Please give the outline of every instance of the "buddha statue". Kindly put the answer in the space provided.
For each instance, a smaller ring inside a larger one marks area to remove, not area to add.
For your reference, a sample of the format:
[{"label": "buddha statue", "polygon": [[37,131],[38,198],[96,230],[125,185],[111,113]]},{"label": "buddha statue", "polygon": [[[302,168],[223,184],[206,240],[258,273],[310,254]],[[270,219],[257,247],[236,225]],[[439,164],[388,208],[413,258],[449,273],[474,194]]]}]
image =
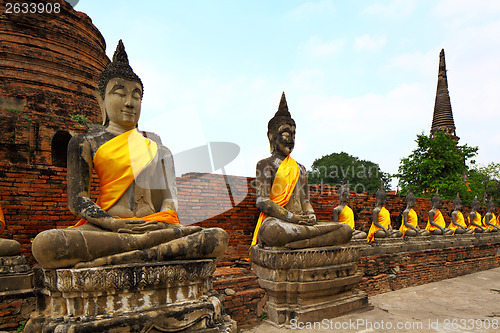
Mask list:
[{"label": "buddha statue", "polygon": [[339,201],[339,205],[333,209],[333,222],[344,223],[348,225],[352,230],[352,239],[364,239],[368,236],[365,232],[355,229],[355,225],[354,216],[353,210],[347,205],[348,200],[350,196],[350,191],[348,185],[345,184],[345,178],[343,184],[340,188],[338,192]]},{"label": "buddha statue", "polygon": [[[224,252],[228,241],[226,232],[219,228],[203,229],[197,226],[181,226],[177,214],[178,201],[173,159],[170,150],[162,145],[158,137],[149,133],[138,131],[137,126],[141,110],[143,83],[130,67],[123,43],[120,39],[111,64],[100,74],[98,100],[102,109],[104,129],[74,136],[68,144],[68,208],[81,219],[73,228],[48,230],[37,235],[32,244],[32,251],[36,260],[45,268],[59,268],[70,267],[81,268],[115,264],[188,259],[215,258]],[[91,175],[94,169],[100,180],[99,197],[95,203],[90,198]]]},{"label": "buddha statue", "polygon": [[465,219],[461,211],[462,209],[462,202],[460,198],[458,193],[457,192],[457,197],[453,200],[454,208],[454,209],[451,215],[451,221],[448,227],[449,229],[453,230],[454,235],[455,234],[469,234],[473,233],[473,230],[467,227],[467,224],[465,223]]},{"label": "buddha statue", "polygon": [[[0,238],[0,257],[18,255],[20,252],[21,247],[19,242],[9,239]],[[0,234],[4,231],[5,227],[5,219],[1,206],[0,207]]]},{"label": "buddha statue", "polygon": [[403,213],[403,220],[399,229],[402,233],[404,237],[427,236],[431,233],[425,229],[421,229],[418,225],[418,218],[417,214],[413,208],[416,207],[416,198],[410,189],[410,191],[406,197],[407,206]]},{"label": "buddha statue", "polygon": [[496,232],[500,231],[500,229],[498,225],[498,219],[495,215],[493,211],[495,207],[494,203],[491,197],[487,205],[487,212],[483,218],[483,226],[484,228],[488,228],[491,232]]},{"label": "buddha statue", "polygon": [[432,207],[428,214],[428,222],[426,228],[430,233],[432,235],[452,235],[454,231],[446,227],[446,223],[444,217],[439,209],[442,208],[442,200],[438,193],[437,189],[435,196],[431,199],[432,203]]},{"label": "buddha statue", "polygon": [[469,215],[470,228],[473,229],[474,233],[486,233],[490,232],[490,228],[486,228],[482,225],[482,221],[481,214],[477,211],[478,207],[479,209],[480,203],[477,199],[477,195],[476,195],[471,203],[471,211]]},{"label": "buddha statue", "polygon": [[389,238],[402,237],[403,233],[399,230],[395,230],[392,228],[389,211],[385,207],[386,200],[388,196],[383,188],[383,183],[381,182],[380,189],[376,192],[375,196],[376,200],[376,206],[373,211],[372,218],[372,223],[367,236],[368,243],[372,243],[375,238]]},{"label": "buddha statue", "polygon": [[271,156],[258,162],[256,168],[256,206],[261,212],[255,229],[251,246],[258,243],[264,247],[282,247],[294,249],[337,245],[347,243],[351,239],[352,231],[350,227],[344,223],[324,222],[318,222],[313,208],[309,199],[308,178],[306,169],[295,161],[290,155],[294,147],[296,125],[290,114],[284,92],[281,98],[278,110],[268,124],[268,135],[271,151]]}]

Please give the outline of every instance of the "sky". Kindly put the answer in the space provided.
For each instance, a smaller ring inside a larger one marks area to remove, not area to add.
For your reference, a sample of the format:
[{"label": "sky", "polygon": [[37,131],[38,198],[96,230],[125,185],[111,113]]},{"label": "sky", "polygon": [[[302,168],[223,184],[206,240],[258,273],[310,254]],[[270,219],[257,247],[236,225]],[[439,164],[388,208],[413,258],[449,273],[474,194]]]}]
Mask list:
[{"label": "sky", "polygon": [[[255,163],[270,155],[266,124],[277,110],[282,92],[285,92],[290,112],[296,123],[296,144],[291,156],[309,170],[314,160],[328,154],[342,152],[377,163],[384,172],[396,173],[401,160],[417,148],[415,140],[418,133],[430,134],[436,90],[440,49],[444,48],[452,110],[460,143],[479,147],[477,162],[485,165],[491,162],[499,163],[500,133],[500,0],[431,0],[342,1],[324,0],[305,1],[293,0],[206,0],[120,1],[80,0],[75,9],[88,15],[106,40],[106,54],[111,58],[119,39],[123,40],[132,68],[142,78],[144,89],[140,129],[155,132],[161,136],[163,144],[176,154],[213,142],[230,142],[240,147],[239,155],[223,169],[228,175],[255,176]],[[177,174],[198,170],[195,162],[190,170],[184,166]]]}]

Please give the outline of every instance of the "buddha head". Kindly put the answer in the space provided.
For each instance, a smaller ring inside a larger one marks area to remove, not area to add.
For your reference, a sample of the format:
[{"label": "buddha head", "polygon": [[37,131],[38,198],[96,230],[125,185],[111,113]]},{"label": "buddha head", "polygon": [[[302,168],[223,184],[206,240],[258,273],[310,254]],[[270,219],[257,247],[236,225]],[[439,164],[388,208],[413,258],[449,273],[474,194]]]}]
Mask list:
[{"label": "buddha head", "polygon": [[383,182],[381,179],[381,184],[379,190],[375,193],[376,203],[378,205],[383,205],[386,203],[387,195],[383,187]]},{"label": "buddha head", "polygon": [[432,203],[432,207],[435,208],[441,208],[442,204],[442,198],[439,196],[438,191],[437,189],[436,192],[435,196],[431,199]]},{"label": "buddha head", "polygon": [[490,199],[487,204],[487,212],[492,213],[495,207],[494,203],[492,199],[492,197],[490,197]]},{"label": "buddha head", "polygon": [[410,188],[410,190],[407,196],[406,197],[406,202],[408,207],[411,208],[415,207],[416,205],[416,198]]},{"label": "buddha head", "polygon": [[479,208],[480,204],[480,203],[477,198],[477,195],[475,195],[474,199],[471,203],[471,206],[472,210],[476,211]]},{"label": "buddha head", "polygon": [[462,209],[462,202],[459,196],[459,193],[457,193],[457,195],[455,199],[453,201],[454,206],[454,210],[458,211]]},{"label": "buddha head", "polygon": [[99,91],[98,98],[102,113],[103,125],[107,126],[110,122],[115,122],[126,127],[136,127],[140,114],[141,104],[143,93],[143,85],[141,80],[133,71],[129,64],[127,55],[122,40],[120,40],[114,53],[112,61],[100,75],[98,83],[98,89]]},{"label": "buddha head", "polygon": [[342,186],[339,188],[338,193],[339,200],[341,205],[344,204],[344,206],[347,202],[350,195],[350,191],[349,187],[346,183],[346,179],[344,178]]},{"label": "buddha head", "polygon": [[295,131],[296,125],[289,112],[284,92],[283,91],[278,110],[272,119],[268,123],[268,133],[267,133],[270,145],[271,154],[279,153],[286,157],[291,153],[294,147],[295,137]]}]

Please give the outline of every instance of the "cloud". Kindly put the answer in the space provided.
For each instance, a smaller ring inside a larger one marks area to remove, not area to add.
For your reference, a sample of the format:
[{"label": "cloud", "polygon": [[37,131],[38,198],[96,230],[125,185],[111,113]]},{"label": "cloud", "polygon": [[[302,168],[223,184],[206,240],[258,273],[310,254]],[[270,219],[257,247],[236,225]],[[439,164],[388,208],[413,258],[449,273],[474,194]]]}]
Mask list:
[{"label": "cloud", "polygon": [[418,51],[411,53],[407,53],[399,54],[389,59],[388,63],[382,67],[382,70],[387,71],[397,70],[398,71],[411,71],[423,74],[427,76],[432,76],[433,74],[437,81],[437,79],[439,60],[439,49],[435,49],[425,52]]},{"label": "cloud", "polygon": [[392,0],[390,1],[386,1],[385,4],[380,3],[376,3],[368,6],[363,9],[361,13],[362,14],[395,18],[402,18],[407,16],[411,14],[414,10],[416,6],[416,0]]},{"label": "cloud", "polygon": [[385,36],[371,36],[368,34],[366,34],[359,37],[355,38],[354,47],[357,50],[371,50],[369,51],[379,50],[383,48],[386,44],[387,40]]},{"label": "cloud", "polygon": [[326,57],[334,55],[339,53],[344,47],[346,43],[344,38],[333,40],[325,41],[321,38],[317,36],[312,36],[303,44],[299,46],[299,52],[308,56],[313,57]]},{"label": "cloud", "polygon": [[431,11],[431,14],[437,17],[447,19],[445,23],[454,28],[461,26],[473,20],[477,20],[482,21],[486,16],[500,13],[500,2],[496,0],[468,1],[470,0],[442,0],[437,2]]}]

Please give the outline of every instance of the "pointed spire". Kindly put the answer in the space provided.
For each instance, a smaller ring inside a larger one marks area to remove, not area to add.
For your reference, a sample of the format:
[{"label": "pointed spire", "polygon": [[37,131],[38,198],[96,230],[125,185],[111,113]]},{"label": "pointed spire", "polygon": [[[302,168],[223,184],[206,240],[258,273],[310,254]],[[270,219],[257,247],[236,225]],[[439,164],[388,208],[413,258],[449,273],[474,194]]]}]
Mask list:
[{"label": "pointed spire", "polygon": [[275,115],[276,116],[280,116],[291,117],[288,107],[285,95],[285,94],[283,91],[278,109],[278,110]]},{"label": "pointed spire", "polygon": [[434,110],[431,132],[433,136],[439,131],[443,131],[448,134],[450,134],[457,142],[459,138],[456,135],[456,130],[453,117],[449,93],[448,88],[444,50],[443,48],[440,53],[440,58],[438,74],[438,79]]},{"label": "pointed spire", "polygon": [[286,100],[285,94],[283,91],[281,98],[278,109],[274,116],[273,117],[268,123],[268,132],[272,132],[277,131],[278,128],[281,124],[286,123],[291,124],[289,125],[295,126],[295,122],[291,117],[291,115],[288,109],[287,101]]}]

